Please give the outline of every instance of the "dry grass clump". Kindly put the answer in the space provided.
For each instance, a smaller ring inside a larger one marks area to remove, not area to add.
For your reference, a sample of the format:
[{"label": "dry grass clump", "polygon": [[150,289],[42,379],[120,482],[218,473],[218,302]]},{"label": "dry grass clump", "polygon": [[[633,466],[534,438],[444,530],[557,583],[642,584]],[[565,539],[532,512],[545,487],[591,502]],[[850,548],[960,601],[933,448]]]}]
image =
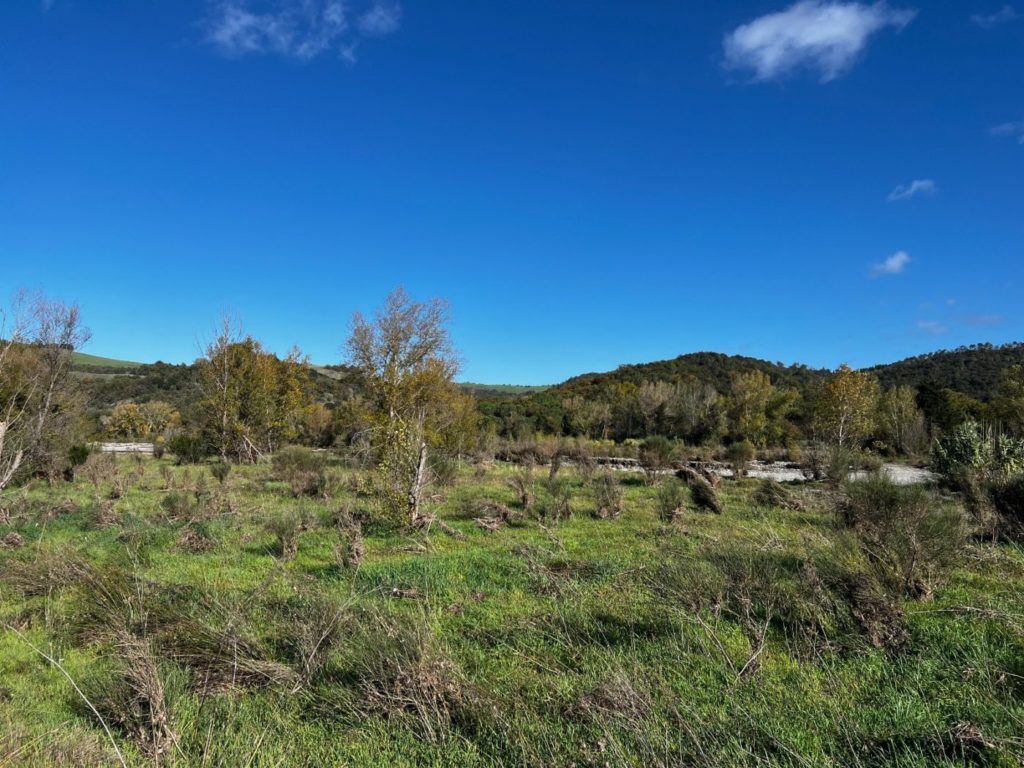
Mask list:
[{"label": "dry grass clump", "polygon": [[17,531],[12,531],[0,538],[0,550],[8,550],[19,549],[24,546],[24,539]]},{"label": "dry grass clump", "polygon": [[545,495],[537,506],[538,515],[542,521],[556,523],[570,519],[572,515],[572,502],[573,490],[569,481],[565,477],[551,476],[542,481]]},{"label": "dry grass clump", "polygon": [[424,619],[396,622],[379,615],[363,624],[363,630],[369,633],[363,642],[355,644],[363,651],[354,661],[353,668],[361,695],[360,709],[364,715],[379,715],[391,721],[407,723],[420,737],[432,742],[444,741],[451,737],[456,729],[474,730],[485,709],[481,695],[470,684],[456,662],[450,657]]},{"label": "dry grass clump", "polygon": [[[891,651],[902,651],[909,638],[899,597],[888,591],[853,541],[842,541],[831,550],[795,561],[776,553],[734,544],[722,549],[705,548],[695,553],[665,549],[659,567],[651,572],[651,584],[654,591],[679,606],[685,618],[703,629],[709,654],[719,656],[730,671],[738,677],[755,672],[770,635],[776,632],[796,656],[813,656],[848,646],[852,640],[862,636],[873,646]],[[740,627],[749,640],[750,654],[739,661],[720,638],[718,624],[723,618]]]},{"label": "dry grass clump", "polygon": [[63,768],[90,768],[119,765],[119,757],[108,742],[99,734],[89,732],[66,724],[41,736],[24,732],[5,722],[0,721],[0,766],[59,766]]},{"label": "dry grass clump", "polygon": [[208,534],[203,525],[189,523],[182,528],[175,545],[179,551],[197,554],[207,552],[216,547],[216,543]]},{"label": "dry grass clump", "polygon": [[165,638],[162,647],[167,656],[187,669],[192,678],[192,687],[196,690],[215,693],[243,689],[274,687],[293,689],[301,683],[301,675],[287,664],[272,659],[262,643],[247,632],[241,616],[215,616],[183,622],[176,627],[172,637]]},{"label": "dry grass clump", "polygon": [[75,554],[64,551],[56,552],[35,552],[32,560],[27,560],[11,558],[0,562],[0,580],[13,590],[23,596],[30,597],[45,596],[80,582],[90,572],[90,566]]},{"label": "dry grass clump", "polygon": [[173,729],[164,683],[149,639],[123,631],[114,631],[108,639],[109,652],[115,662],[112,674],[94,679],[84,692],[104,722],[123,731],[148,757],[159,765],[171,752],[179,740]]},{"label": "dry grass clump", "polygon": [[569,708],[567,715],[590,719],[603,723],[611,721],[618,721],[627,726],[638,724],[651,715],[654,710],[654,704],[648,691],[642,687],[636,685],[633,679],[622,669],[613,669],[603,680],[580,696],[576,702]]},{"label": "dry grass clump", "polygon": [[623,511],[623,491],[618,479],[609,471],[605,471],[594,479],[592,485],[592,492],[595,504],[594,517],[601,519],[617,518]]},{"label": "dry grass clump", "polygon": [[471,513],[476,524],[486,532],[494,532],[507,525],[511,524],[517,517],[517,513],[502,503],[491,499],[476,499],[471,504]]},{"label": "dry grass clump", "polygon": [[696,507],[716,514],[721,514],[723,509],[717,493],[713,486],[705,479],[698,475],[693,475],[688,478],[688,484],[690,489],[691,499]]},{"label": "dry grass clump", "polygon": [[775,480],[763,479],[752,497],[755,504],[762,507],[783,509],[793,511],[802,511],[805,507],[804,503],[793,495],[785,486]]},{"label": "dry grass clump", "polygon": [[507,485],[511,488],[516,495],[518,503],[522,511],[527,512],[532,508],[535,497],[535,482],[532,469],[528,466],[518,468],[511,478],[507,481]]}]

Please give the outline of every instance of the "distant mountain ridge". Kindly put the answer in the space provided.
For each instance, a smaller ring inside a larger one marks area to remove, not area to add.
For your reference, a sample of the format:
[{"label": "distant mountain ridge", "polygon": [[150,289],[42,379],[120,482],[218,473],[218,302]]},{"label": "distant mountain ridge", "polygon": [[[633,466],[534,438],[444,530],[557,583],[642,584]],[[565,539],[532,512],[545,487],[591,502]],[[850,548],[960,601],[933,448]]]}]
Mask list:
[{"label": "distant mountain ridge", "polygon": [[[592,396],[609,386],[695,378],[710,383],[720,391],[728,391],[732,375],[757,370],[769,376],[775,385],[806,391],[829,376],[830,371],[799,364],[786,365],[750,357],[712,352],[695,352],[665,360],[622,365],[611,371],[580,374],[554,386],[544,386],[461,383],[463,390],[481,399],[517,398],[540,394],[552,396]],[[1001,345],[981,344],[934,352],[863,369],[877,376],[883,387],[903,385],[955,390],[986,402],[996,393],[1003,370],[1013,365],[1024,365],[1024,341]],[[180,400],[192,386],[191,365],[146,364],[75,352],[75,370],[89,379],[91,374],[99,379],[130,377],[139,383],[135,386],[117,386],[109,382],[105,388],[112,390],[100,399],[107,402],[114,394],[152,399],[160,397],[160,390],[167,387],[176,392],[169,400]],[[351,369],[343,365],[313,366],[313,370],[326,379],[339,382],[349,378]]]},{"label": "distant mountain ridge", "polygon": [[[637,384],[653,381],[675,381],[692,377],[711,384],[721,392],[728,391],[732,375],[757,370],[767,375],[777,387],[789,387],[803,391],[831,376],[829,369],[817,369],[800,364],[786,365],[749,357],[711,352],[688,353],[669,360],[625,365],[606,373],[588,373],[571,378],[551,389],[563,394],[587,396],[595,390],[616,384]],[[906,385],[916,388],[952,389],[985,402],[996,394],[1003,372],[1012,365],[1024,365],[1024,342],[1014,342],[1003,345],[981,344],[939,351],[862,369],[875,375],[883,387]]]}]

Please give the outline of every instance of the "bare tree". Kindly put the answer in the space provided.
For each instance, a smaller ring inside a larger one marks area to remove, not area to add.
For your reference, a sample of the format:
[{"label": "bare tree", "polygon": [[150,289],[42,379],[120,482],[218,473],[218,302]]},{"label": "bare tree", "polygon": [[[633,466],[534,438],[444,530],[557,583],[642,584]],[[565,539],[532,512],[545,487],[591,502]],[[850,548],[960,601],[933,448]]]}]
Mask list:
[{"label": "bare tree", "polygon": [[20,474],[30,471],[53,470],[58,459],[67,448],[76,413],[73,400],[71,370],[73,353],[90,338],[89,331],[82,326],[78,306],[23,293],[16,297],[9,311],[0,310],[0,490],[8,486]]}]

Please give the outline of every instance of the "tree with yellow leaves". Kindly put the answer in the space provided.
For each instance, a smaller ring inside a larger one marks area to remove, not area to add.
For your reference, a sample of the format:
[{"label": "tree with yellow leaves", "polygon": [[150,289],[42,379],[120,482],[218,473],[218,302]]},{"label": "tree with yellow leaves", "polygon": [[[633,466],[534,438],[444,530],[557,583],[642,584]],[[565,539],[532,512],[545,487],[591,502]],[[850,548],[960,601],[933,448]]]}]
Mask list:
[{"label": "tree with yellow leaves", "polygon": [[460,392],[453,380],[459,366],[448,333],[449,309],[443,300],[415,301],[400,286],[388,296],[383,307],[370,320],[357,312],[353,317],[347,349],[349,359],[362,376],[371,427],[371,440],[388,507],[414,525],[423,522],[423,493],[430,481],[428,458],[430,450],[446,448],[452,452],[462,452],[467,435],[474,429],[477,417],[470,398]]},{"label": "tree with yellow leaves", "polygon": [[822,388],[815,404],[815,428],[820,437],[829,443],[840,448],[852,447],[867,437],[874,430],[879,396],[879,385],[877,379],[866,373],[854,370],[844,363]]}]

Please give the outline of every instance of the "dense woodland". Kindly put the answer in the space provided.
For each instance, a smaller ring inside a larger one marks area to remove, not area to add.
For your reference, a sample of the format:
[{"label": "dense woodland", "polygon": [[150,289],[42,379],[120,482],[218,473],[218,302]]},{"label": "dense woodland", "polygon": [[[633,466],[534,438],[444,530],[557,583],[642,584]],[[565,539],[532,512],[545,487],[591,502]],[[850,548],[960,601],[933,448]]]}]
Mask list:
[{"label": "dense woodland", "polygon": [[[833,372],[800,365],[788,366],[747,357],[702,352],[651,363],[622,366],[611,372],[580,375],[554,387],[538,388],[467,384],[460,387],[476,399],[480,432],[511,440],[543,436],[583,437],[621,441],[661,435],[692,445],[720,445],[749,439],[756,447],[791,447],[815,436],[815,404]],[[1013,406],[1007,407],[1007,372],[1024,363],[1024,343],[999,346],[987,344],[938,352],[868,369],[864,372],[877,380],[881,392],[911,390],[922,420],[916,451],[926,451],[927,440],[968,420],[999,423],[1014,429]],[[187,426],[201,395],[200,376],[201,363],[176,365],[158,363],[133,367],[75,365],[87,398],[87,410],[99,436],[133,438],[110,423],[110,415],[119,404],[158,401],[172,405]],[[310,366],[304,385],[312,401],[330,412],[329,425],[295,437],[326,448],[353,435],[351,404],[362,397],[363,384],[358,370],[348,365]],[[744,398],[765,412],[757,418],[771,422],[751,431],[738,425]],[[885,453],[909,452],[890,444],[891,438],[881,420],[867,437]],[[317,412],[322,423],[328,416]]]}]

